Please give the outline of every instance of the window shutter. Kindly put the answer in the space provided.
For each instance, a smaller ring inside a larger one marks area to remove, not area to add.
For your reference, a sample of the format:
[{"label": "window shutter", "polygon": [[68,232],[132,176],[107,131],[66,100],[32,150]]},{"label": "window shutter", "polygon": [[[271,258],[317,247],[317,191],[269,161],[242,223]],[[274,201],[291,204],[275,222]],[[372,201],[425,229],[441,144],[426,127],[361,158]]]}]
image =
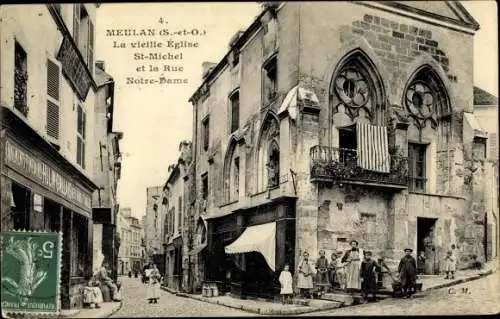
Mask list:
[{"label": "window shutter", "polygon": [[55,63],[49,59],[47,61],[47,94],[51,97],[57,101],[59,101],[60,94],[59,90],[60,86],[59,81],[59,66]]},{"label": "window shutter", "polygon": [[85,168],[85,144],[83,140],[82,141],[82,145],[81,149],[82,155],[81,166],[84,170]]},{"label": "window shutter", "polygon": [[83,125],[83,111],[81,106],[79,105],[77,105],[77,131],[81,136],[82,134],[83,128],[82,123]]},{"label": "window shutter", "polygon": [[46,126],[48,136],[53,137],[51,138],[58,139],[59,137],[59,106],[49,100],[47,100],[47,128]]},{"label": "window shutter", "polygon": [[94,64],[93,58],[94,56],[94,27],[93,23],[89,20],[89,33],[88,38],[89,36],[88,55],[88,66],[91,73],[92,74],[93,74]]},{"label": "window shutter", "polygon": [[77,137],[77,164],[82,165],[81,161],[82,155],[82,142],[80,137],[78,135]]},{"label": "window shutter", "polygon": [[82,130],[81,134],[83,139],[85,140],[86,136],[86,113],[82,111]]},{"label": "window shutter", "polygon": [[75,42],[77,45],[78,47],[79,41],[79,32],[80,12],[80,8],[81,4],[77,3],[79,4],[74,4],[73,15],[73,38]]}]

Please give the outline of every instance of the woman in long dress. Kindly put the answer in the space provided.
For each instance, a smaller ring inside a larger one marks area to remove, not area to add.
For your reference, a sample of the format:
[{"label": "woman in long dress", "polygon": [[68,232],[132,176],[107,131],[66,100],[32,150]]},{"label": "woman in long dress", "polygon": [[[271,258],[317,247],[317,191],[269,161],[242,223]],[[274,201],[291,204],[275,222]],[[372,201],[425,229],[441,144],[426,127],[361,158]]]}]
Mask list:
[{"label": "woman in long dress", "polygon": [[345,265],[346,279],[346,290],[350,292],[356,291],[361,289],[361,285],[360,270],[363,257],[363,253],[361,249],[358,248],[358,242],[355,240],[351,240],[351,249],[347,251],[342,258],[342,262],[347,264]]},{"label": "woman in long dress", "polygon": [[313,273],[311,265],[309,263],[309,256],[308,252],[304,252],[303,257],[299,264],[298,268],[297,287],[300,291],[300,295],[303,297],[310,297],[310,291],[313,287]]},{"label": "woman in long dress", "polygon": [[156,264],[153,264],[153,266],[149,275],[149,279],[148,296],[149,303],[157,303],[160,295],[160,286],[161,276],[159,271],[157,268]]}]

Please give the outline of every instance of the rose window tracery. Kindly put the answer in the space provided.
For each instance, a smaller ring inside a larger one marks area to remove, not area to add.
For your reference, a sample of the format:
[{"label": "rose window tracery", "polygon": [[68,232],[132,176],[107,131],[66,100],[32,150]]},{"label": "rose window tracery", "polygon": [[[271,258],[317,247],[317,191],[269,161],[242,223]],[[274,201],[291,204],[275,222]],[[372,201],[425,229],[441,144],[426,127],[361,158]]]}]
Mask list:
[{"label": "rose window tracery", "polygon": [[429,122],[431,127],[435,129],[438,125],[438,119],[450,114],[450,106],[447,98],[446,91],[439,78],[430,68],[423,68],[409,84],[404,95],[404,103],[409,116],[420,130]]},{"label": "rose window tracery", "polygon": [[371,104],[371,98],[372,90],[368,82],[361,72],[351,66],[342,71],[335,80],[334,88],[340,102],[336,107],[336,111],[337,113],[340,105],[344,106],[348,114],[352,119],[358,116],[360,109],[364,110],[367,116],[371,119],[372,115]]},{"label": "rose window tracery", "polygon": [[428,119],[432,119],[432,123],[436,121],[436,109],[434,93],[428,85],[422,82],[416,82],[411,85],[407,90],[406,95],[406,106],[409,113],[415,118],[421,121],[425,121]]}]

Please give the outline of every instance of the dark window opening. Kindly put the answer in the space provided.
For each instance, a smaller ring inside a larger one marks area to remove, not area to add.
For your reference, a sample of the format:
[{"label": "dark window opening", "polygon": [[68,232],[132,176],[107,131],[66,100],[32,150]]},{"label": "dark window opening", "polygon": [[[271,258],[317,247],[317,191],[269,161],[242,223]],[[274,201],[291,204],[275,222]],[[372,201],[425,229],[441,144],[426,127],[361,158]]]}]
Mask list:
[{"label": "dark window opening", "polygon": [[15,230],[30,229],[30,210],[29,208],[31,204],[31,194],[30,190],[19,185],[15,183],[12,183],[12,195],[13,203],[11,205],[13,220],[13,229]]},{"label": "dark window opening", "polygon": [[474,137],[473,142],[473,158],[476,159],[485,159],[486,157],[487,139],[482,137]]},{"label": "dark window opening", "polygon": [[208,191],[209,193],[208,184],[208,173],[204,173],[206,174],[203,174],[201,178],[202,178],[202,197],[205,201],[208,197]]},{"label": "dark window opening", "polygon": [[267,165],[268,169],[268,187],[275,187],[279,186],[279,155],[280,157],[279,147],[275,140],[274,142],[273,140],[270,147],[269,158]]},{"label": "dark window opening", "polygon": [[265,105],[266,104],[273,102],[277,96],[277,57],[273,57],[264,67],[264,87],[263,89]]},{"label": "dark window opening", "polygon": [[27,53],[17,41],[15,43],[15,54],[14,95],[14,107],[18,110],[26,117],[28,113],[27,100],[27,83],[28,79],[27,60]]},{"label": "dark window opening", "polygon": [[203,150],[206,151],[208,150],[209,146],[209,119],[208,117],[202,121],[202,132],[201,132],[203,143]]},{"label": "dark window opening", "polygon": [[86,118],[86,114],[80,104],[77,107],[77,164],[81,166],[81,167],[85,169],[85,150]]},{"label": "dark window opening", "polygon": [[427,145],[423,144],[409,143],[408,148],[409,169],[410,181],[409,189],[412,191],[425,191],[426,183],[426,151]]},{"label": "dark window opening", "polygon": [[182,197],[179,197],[178,200],[178,212],[179,210],[178,217],[178,230],[179,234],[181,232],[182,224],[183,207],[182,206]]},{"label": "dark window opening", "polygon": [[239,92],[236,92],[231,95],[230,99],[231,109],[231,133],[232,133],[238,130],[239,126],[239,122],[240,104]]},{"label": "dark window opening", "polygon": [[357,136],[355,126],[354,124],[353,126],[346,128],[339,129],[339,158],[341,162],[345,162],[355,158],[357,147]]},{"label": "dark window opening", "polygon": [[234,161],[234,190],[236,195],[240,194],[239,193],[239,176],[240,166],[239,157],[236,157]]}]

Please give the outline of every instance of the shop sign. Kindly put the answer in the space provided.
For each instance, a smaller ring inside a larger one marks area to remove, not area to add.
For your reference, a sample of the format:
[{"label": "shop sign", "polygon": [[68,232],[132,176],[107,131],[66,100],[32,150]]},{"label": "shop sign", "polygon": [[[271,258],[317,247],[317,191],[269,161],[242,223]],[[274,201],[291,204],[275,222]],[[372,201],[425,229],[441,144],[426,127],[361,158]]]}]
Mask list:
[{"label": "shop sign", "polygon": [[62,236],[57,232],[11,231],[13,232],[2,232],[2,255],[1,278],[2,284],[1,291],[2,299],[1,303],[2,313],[25,314],[32,316],[41,316],[51,314],[58,314],[60,310],[60,280]]},{"label": "shop sign", "polygon": [[69,37],[65,37],[62,44],[58,54],[57,58],[61,63],[62,67],[62,71],[72,84],[78,96],[81,100],[85,100],[91,85],[92,80],[87,71],[83,61],[80,58],[78,54],[77,49],[72,43]]},{"label": "shop sign", "polygon": [[7,140],[5,145],[6,155],[6,164],[9,166],[18,170],[47,188],[81,207],[89,211],[91,210],[91,196],[83,191],[71,181],[60,174],[51,167],[43,162],[39,159],[25,152]]}]

